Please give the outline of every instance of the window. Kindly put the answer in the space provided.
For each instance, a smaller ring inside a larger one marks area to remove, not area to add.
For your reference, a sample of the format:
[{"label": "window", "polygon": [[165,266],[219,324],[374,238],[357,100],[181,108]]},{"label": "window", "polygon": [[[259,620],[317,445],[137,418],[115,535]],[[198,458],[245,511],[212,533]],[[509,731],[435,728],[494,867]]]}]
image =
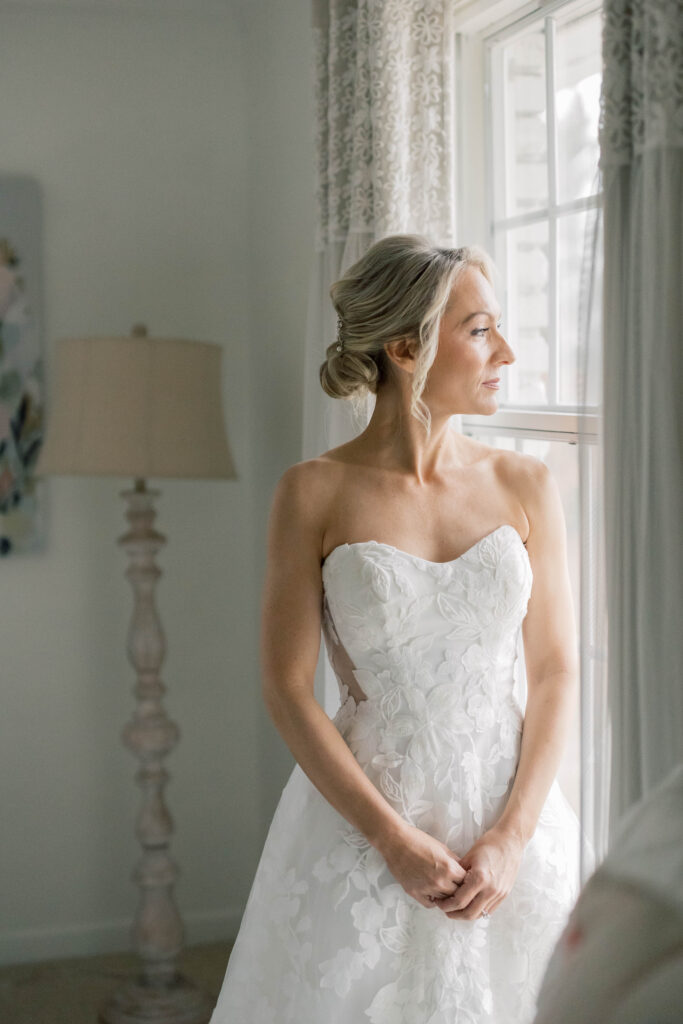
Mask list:
[{"label": "window", "polygon": [[[597,441],[597,408],[601,384],[598,371],[585,377],[591,386],[584,397],[577,368],[580,352],[597,361],[600,347],[599,294],[593,294],[591,324],[583,325],[587,294],[585,248],[590,242],[597,204],[598,119],[601,76],[601,12],[598,0],[553,1],[542,4],[493,4],[493,9],[504,14],[495,25],[485,22],[485,5],[475,3],[476,17],[460,20],[456,42],[458,86],[459,237],[482,242],[493,256],[501,275],[503,330],[518,357],[503,376],[498,413],[493,416],[462,416],[462,431],[497,446],[534,454],[548,465],[560,486],[567,524],[569,566],[576,613],[583,687],[591,685],[589,677],[597,652],[588,607],[595,582],[590,580],[592,537],[580,528],[579,471],[585,473],[585,496],[598,487],[598,450],[591,445],[585,466],[579,467],[577,439]],[[558,776],[563,791],[580,816],[581,784],[580,711],[577,705],[572,731]],[[580,578],[590,577],[581,605]],[[580,329],[586,329],[586,344],[579,345]],[[600,267],[593,287],[600,292]]]}]

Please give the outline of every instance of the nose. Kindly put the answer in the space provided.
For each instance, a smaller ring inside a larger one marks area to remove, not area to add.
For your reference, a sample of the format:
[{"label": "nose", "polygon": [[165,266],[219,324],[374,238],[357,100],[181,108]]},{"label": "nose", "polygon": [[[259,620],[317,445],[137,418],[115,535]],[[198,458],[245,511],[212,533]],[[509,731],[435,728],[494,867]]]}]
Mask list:
[{"label": "nose", "polygon": [[516,355],[500,331],[496,330],[498,342],[498,349],[495,361],[509,363],[516,361]]}]

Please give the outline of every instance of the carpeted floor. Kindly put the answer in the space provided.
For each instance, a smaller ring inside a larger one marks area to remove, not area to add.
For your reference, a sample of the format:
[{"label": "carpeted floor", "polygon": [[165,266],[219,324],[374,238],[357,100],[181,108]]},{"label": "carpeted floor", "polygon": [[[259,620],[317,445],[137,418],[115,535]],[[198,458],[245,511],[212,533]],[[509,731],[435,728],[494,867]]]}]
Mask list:
[{"label": "carpeted floor", "polygon": [[[121,984],[136,975],[136,957],[132,954],[123,953],[0,967],[0,1023],[5,1024],[97,1024],[98,1009]],[[181,973],[215,1000],[220,990],[231,948],[229,943],[214,943],[183,950],[178,965]]]}]

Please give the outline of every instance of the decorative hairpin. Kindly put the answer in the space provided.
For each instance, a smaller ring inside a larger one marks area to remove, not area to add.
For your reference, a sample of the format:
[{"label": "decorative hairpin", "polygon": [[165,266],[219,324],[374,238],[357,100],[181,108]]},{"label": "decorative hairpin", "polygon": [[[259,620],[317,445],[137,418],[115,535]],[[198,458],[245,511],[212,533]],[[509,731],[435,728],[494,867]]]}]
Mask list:
[{"label": "decorative hairpin", "polygon": [[340,353],[343,351],[343,342],[341,338],[342,324],[341,316],[337,315],[337,338],[336,351]]}]

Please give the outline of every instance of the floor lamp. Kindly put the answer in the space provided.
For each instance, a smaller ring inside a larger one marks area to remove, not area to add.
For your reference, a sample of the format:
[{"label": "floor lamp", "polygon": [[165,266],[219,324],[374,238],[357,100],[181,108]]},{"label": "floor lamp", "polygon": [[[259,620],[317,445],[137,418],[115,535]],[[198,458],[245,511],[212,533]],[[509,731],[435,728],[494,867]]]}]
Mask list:
[{"label": "floor lamp", "polygon": [[179,974],[176,964],[184,943],[183,923],[173,898],[173,886],[179,872],[168,852],[173,823],[162,794],[169,776],[162,763],[179,738],[179,728],[167,717],[162,700],[165,689],[159,674],[165,651],[165,639],[154,601],[154,589],[161,572],[153,560],[166,539],[154,529],[156,490],[147,490],[148,477],[235,479],[236,475],[225,430],[221,396],[221,347],[215,344],[177,339],[148,337],[143,325],[136,326],[131,337],[89,337],[58,341],[53,408],[35,475],[100,475],[134,478],[133,488],[119,493],[126,500],[129,529],[117,540],[130,559],[126,574],[133,588],[134,606],[128,637],[128,655],[137,675],[135,714],[122,730],[123,742],[141,761],[136,777],[143,794],[135,830],[143,851],[133,875],[141,893],[130,936],[139,959],[138,977],[117,991],[99,1011],[102,1024],[207,1024],[214,1002]]}]

